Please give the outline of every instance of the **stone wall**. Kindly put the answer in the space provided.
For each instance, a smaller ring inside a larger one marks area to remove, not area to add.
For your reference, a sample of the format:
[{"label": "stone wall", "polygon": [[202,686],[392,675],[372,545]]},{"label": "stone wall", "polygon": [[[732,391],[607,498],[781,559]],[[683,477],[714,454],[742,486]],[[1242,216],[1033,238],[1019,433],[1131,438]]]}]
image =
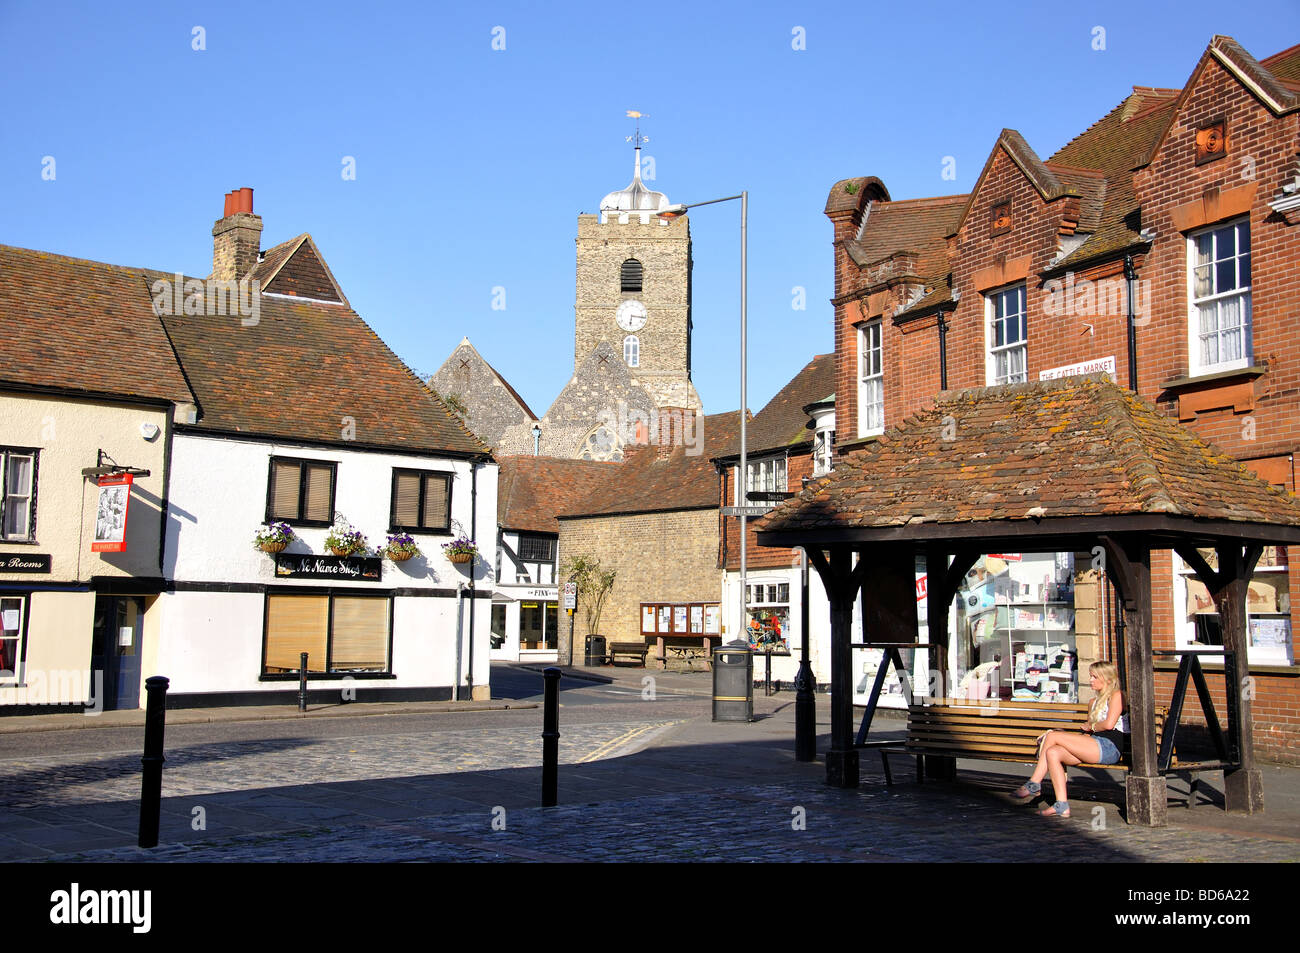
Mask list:
[{"label": "stone wall", "polygon": [[[716,602],[720,599],[721,575],[717,567],[718,535],[717,507],[707,509],[560,519],[559,558],[561,566],[572,556],[583,554],[599,557],[603,567],[616,569],[618,575],[601,617],[599,633],[611,641],[641,641],[639,608],[642,602]],[[588,631],[581,602],[575,617],[574,644],[580,654]],[[563,626],[561,654],[568,629]]]},{"label": "stone wall", "polygon": [[[496,450],[509,453],[531,453],[533,449],[530,430],[533,420],[493,370],[466,339],[452,353],[431,379],[431,386],[443,397],[455,396],[469,409],[465,425],[486,444]],[[511,427],[528,434],[526,448],[505,449],[502,437]]]}]

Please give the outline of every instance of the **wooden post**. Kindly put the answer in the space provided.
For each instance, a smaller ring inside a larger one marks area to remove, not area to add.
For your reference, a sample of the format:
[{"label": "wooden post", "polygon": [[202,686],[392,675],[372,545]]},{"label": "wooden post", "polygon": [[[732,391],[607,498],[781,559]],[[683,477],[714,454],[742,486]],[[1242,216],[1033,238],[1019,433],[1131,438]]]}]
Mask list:
[{"label": "wooden post", "polygon": [[1230,721],[1228,728],[1239,757],[1239,768],[1224,771],[1225,806],[1228,811],[1251,814],[1264,811],[1262,774],[1255,764],[1253,745],[1252,693],[1243,691],[1243,681],[1248,675],[1248,638],[1246,612],[1246,599],[1250,580],[1262,548],[1254,543],[1244,551],[1238,541],[1226,541],[1217,547],[1219,560],[1218,587],[1212,594],[1218,611],[1225,650],[1234,654],[1236,665],[1235,677],[1230,677],[1225,685]]},{"label": "wooden post", "polygon": [[1125,625],[1125,654],[1127,681],[1124,686],[1125,709],[1129,716],[1131,745],[1131,768],[1126,781],[1127,823],[1155,827],[1167,824],[1167,786],[1165,777],[1159,774],[1156,741],[1154,677],[1152,646],[1152,618],[1150,548],[1140,541],[1122,543],[1112,537],[1102,537],[1100,541],[1105,551],[1107,572],[1119,592]]},{"label": "wooden post", "polygon": [[864,558],[856,569],[852,566],[852,550],[846,545],[837,545],[831,548],[829,561],[819,549],[809,549],[809,558],[821,577],[830,602],[831,630],[831,746],[826,756],[826,780],[828,785],[845,788],[857,787],[859,783],[859,754],[853,743],[853,701],[851,659],[851,631],[854,602],[867,564]]}]

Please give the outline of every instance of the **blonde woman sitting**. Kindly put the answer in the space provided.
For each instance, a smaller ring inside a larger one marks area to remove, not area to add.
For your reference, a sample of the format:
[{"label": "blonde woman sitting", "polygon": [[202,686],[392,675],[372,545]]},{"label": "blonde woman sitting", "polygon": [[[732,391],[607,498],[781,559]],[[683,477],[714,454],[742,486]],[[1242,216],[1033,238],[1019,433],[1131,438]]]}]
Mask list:
[{"label": "blonde woman sitting", "polygon": [[1050,773],[1056,800],[1053,805],[1038,812],[1040,816],[1069,818],[1070,812],[1067,797],[1066,767],[1082,763],[1117,764],[1128,741],[1129,726],[1124,707],[1123,693],[1119,690],[1117,668],[1112,662],[1096,662],[1089,666],[1090,684],[1096,695],[1089,707],[1089,724],[1083,730],[1051,730],[1042,737],[1036,766],[1030,779],[1014,792],[1012,797],[1021,800],[1037,797],[1041,792],[1041,780]]}]

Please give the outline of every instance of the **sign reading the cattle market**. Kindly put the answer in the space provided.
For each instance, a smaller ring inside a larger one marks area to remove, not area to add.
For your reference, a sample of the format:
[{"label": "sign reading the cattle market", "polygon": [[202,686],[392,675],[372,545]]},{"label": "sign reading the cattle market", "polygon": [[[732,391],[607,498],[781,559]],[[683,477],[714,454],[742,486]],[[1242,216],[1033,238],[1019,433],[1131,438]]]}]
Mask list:
[{"label": "sign reading the cattle market", "polygon": [[281,553],[276,555],[276,577],[283,578],[335,579],[358,581],[380,581],[382,574],[382,557],[354,557],[322,556],[311,554]]}]

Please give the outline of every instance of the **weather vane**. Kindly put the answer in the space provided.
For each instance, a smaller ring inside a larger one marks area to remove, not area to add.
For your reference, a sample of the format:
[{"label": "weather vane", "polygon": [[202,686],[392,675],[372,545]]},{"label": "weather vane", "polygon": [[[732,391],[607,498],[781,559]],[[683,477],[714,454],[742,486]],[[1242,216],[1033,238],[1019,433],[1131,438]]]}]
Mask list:
[{"label": "weather vane", "polygon": [[625,141],[633,143],[636,148],[639,148],[641,144],[649,142],[649,137],[641,135],[639,131],[639,121],[644,115],[640,112],[635,110],[627,110],[626,117],[637,119],[635,136],[625,137]]}]

